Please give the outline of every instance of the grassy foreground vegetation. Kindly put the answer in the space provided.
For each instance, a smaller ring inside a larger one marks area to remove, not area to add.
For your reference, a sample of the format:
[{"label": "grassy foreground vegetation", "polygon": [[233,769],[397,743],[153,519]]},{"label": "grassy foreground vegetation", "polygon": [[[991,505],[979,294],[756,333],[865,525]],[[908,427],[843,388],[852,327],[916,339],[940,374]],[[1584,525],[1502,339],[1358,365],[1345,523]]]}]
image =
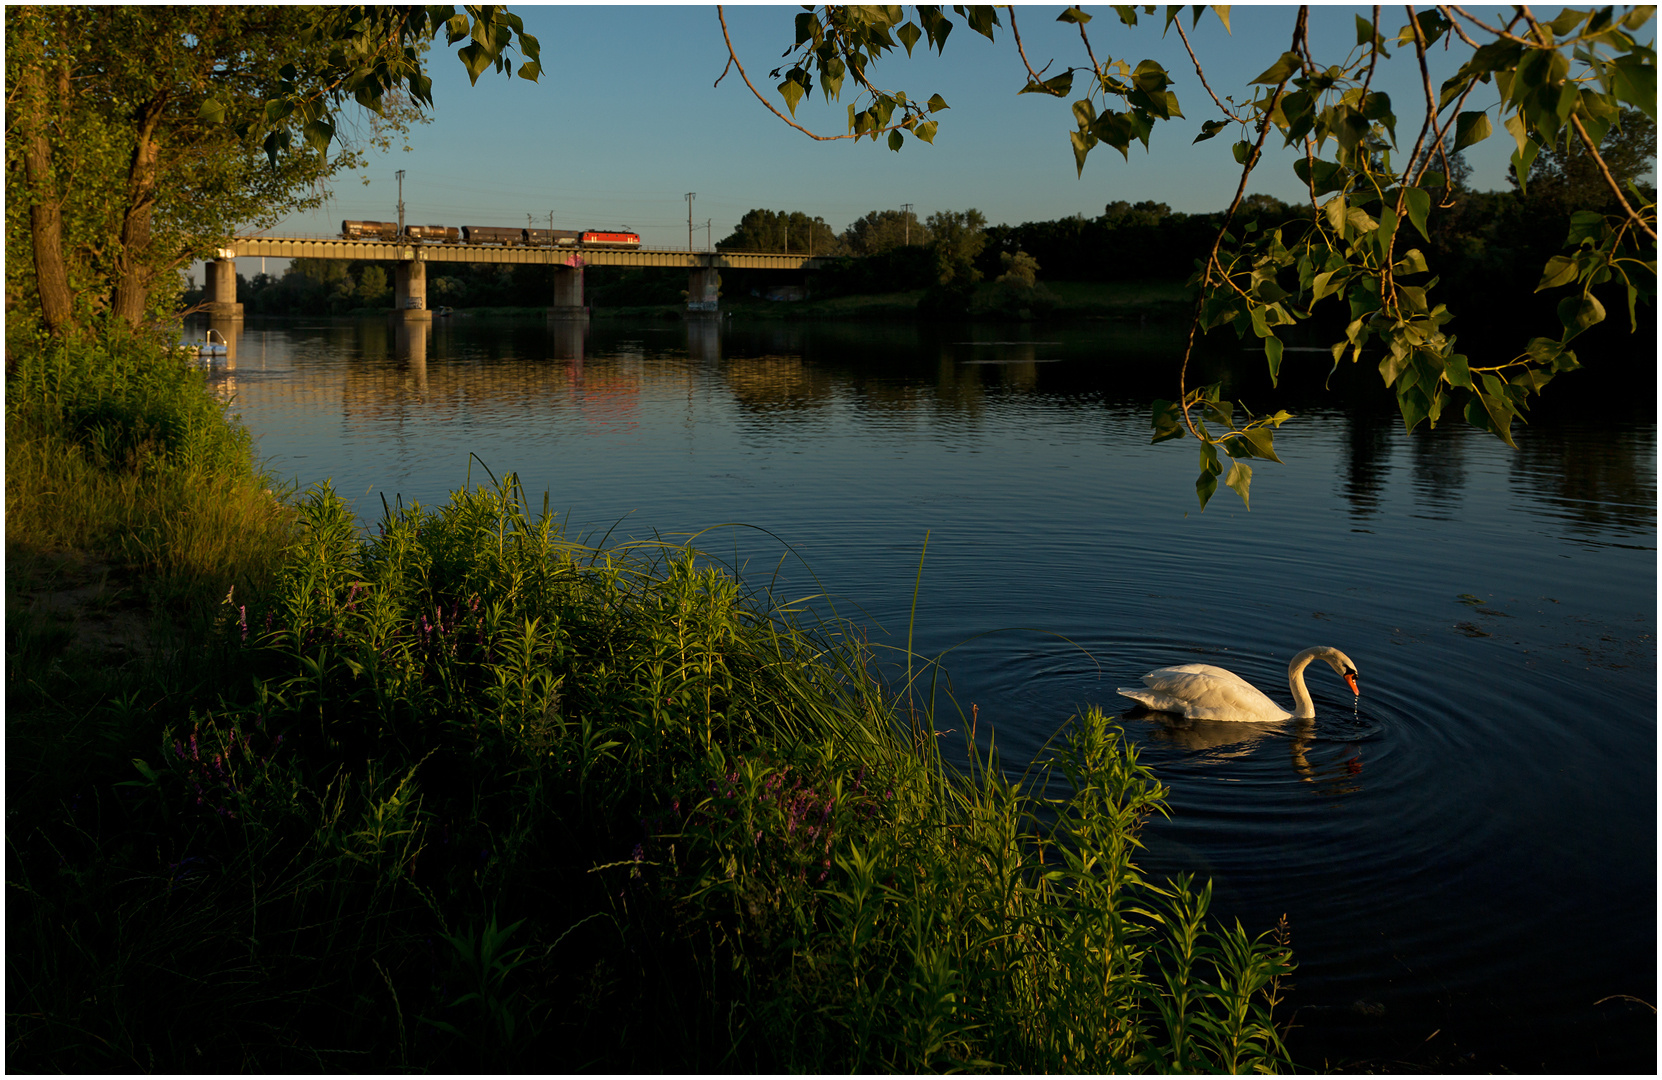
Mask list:
[{"label": "grassy foreground vegetation", "polygon": [[[8,548],[30,556],[8,559],[8,1065],[17,1071],[994,1070],[1091,1072],[1286,1068],[1272,1010],[1291,963],[1285,940],[1211,922],[1209,886],[1145,880],[1135,866],[1139,822],[1164,810],[1164,791],[1108,717],[1087,711],[1025,775],[1007,776],[990,745],[971,745],[967,770],[942,761],[934,717],[848,627],[810,623],[796,606],[756,594],[692,549],[656,543],[592,548],[531,507],[515,480],[455,493],[444,507],[392,506],[369,534],[327,485],[283,503],[267,494],[243,432],[172,354],[132,339],[31,350],[8,379]],[[165,644],[118,666],[75,647],[71,633],[24,633],[12,580],[52,554],[82,553],[163,583],[144,599],[166,622]]]}]

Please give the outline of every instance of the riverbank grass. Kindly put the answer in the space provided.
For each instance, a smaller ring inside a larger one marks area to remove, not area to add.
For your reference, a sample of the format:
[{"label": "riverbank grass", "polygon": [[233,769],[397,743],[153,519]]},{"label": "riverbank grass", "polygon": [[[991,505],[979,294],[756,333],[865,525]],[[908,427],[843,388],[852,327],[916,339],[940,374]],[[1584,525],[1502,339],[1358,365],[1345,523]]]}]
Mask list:
[{"label": "riverbank grass", "polygon": [[[571,538],[509,478],[430,507],[392,506],[369,533],[326,485],[295,499],[233,583],[133,538],[164,535],[152,515],[188,506],[181,488],[50,535],[173,569],[202,619],[122,679],[71,692],[57,675],[8,639],[9,1063],[21,1070],[433,1070],[778,1071],[990,1069],[1104,1071],[1286,1068],[1272,1011],[1290,962],[1285,944],[1209,921],[1209,887],[1146,881],[1135,866],[1140,822],[1165,810],[1165,792],[1108,717],[1088,710],[1021,776],[1006,774],[990,741],[968,741],[966,770],[944,762],[937,727],[964,727],[911,702],[932,664],[883,659],[847,627],[808,620],[801,605],[751,593],[730,572],[689,548],[653,543],[597,549]],[[209,475],[218,448],[241,446],[240,478],[257,488],[243,435],[185,422],[202,407],[164,370],[135,373],[121,394],[73,386],[77,360],[57,360],[8,388],[8,402],[112,476]],[[237,525],[197,516],[201,530]]]}]

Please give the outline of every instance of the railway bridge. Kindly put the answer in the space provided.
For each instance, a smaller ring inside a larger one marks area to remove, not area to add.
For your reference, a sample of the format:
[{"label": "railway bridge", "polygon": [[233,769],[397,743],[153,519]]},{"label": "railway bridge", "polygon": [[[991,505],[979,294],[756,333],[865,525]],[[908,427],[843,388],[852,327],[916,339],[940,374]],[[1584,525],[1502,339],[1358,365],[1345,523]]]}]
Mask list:
[{"label": "railway bridge", "polygon": [[717,276],[721,269],[813,269],[823,260],[799,254],[706,252],[657,249],[566,248],[324,238],[295,238],[238,236],[206,263],[207,315],[218,318],[241,318],[243,305],[236,302],[236,257],[308,258],[391,262],[395,264],[395,319],[406,322],[427,322],[433,317],[426,303],[426,272],[428,263],[478,263],[549,265],[556,268],[549,313],[552,318],[581,317],[587,313],[582,285],[587,266],[684,267],[689,271],[688,311],[714,313],[717,309]]}]

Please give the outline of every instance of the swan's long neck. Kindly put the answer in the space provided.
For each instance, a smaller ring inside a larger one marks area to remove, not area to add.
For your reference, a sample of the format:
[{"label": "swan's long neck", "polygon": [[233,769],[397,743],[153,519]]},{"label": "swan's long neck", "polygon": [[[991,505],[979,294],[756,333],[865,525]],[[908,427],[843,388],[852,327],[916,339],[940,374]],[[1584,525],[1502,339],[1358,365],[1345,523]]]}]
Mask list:
[{"label": "swan's long neck", "polygon": [[1316,715],[1311,697],[1305,683],[1304,670],[1319,653],[1319,649],[1313,648],[1301,652],[1294,656],[1289,664],[1288,671],[1289,684],[1294,703],[1292,715],[1296,718],[1312,718]]}]

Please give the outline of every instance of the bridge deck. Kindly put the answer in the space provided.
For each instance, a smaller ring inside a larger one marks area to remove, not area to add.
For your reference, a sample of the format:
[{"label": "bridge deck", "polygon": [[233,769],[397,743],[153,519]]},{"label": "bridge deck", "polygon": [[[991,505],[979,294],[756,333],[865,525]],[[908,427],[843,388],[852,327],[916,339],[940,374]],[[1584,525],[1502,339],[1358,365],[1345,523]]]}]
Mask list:
[{"label": "bridge deck", "polygon": [[702,252],[679,250],[569,249],[487,245],[394,242],[321,238],[238,237],[218,253],[221,258],[246,257],[313,258],[347,260],[649,267],[760,269],[814,269],[824,260],[799,254]]}]

